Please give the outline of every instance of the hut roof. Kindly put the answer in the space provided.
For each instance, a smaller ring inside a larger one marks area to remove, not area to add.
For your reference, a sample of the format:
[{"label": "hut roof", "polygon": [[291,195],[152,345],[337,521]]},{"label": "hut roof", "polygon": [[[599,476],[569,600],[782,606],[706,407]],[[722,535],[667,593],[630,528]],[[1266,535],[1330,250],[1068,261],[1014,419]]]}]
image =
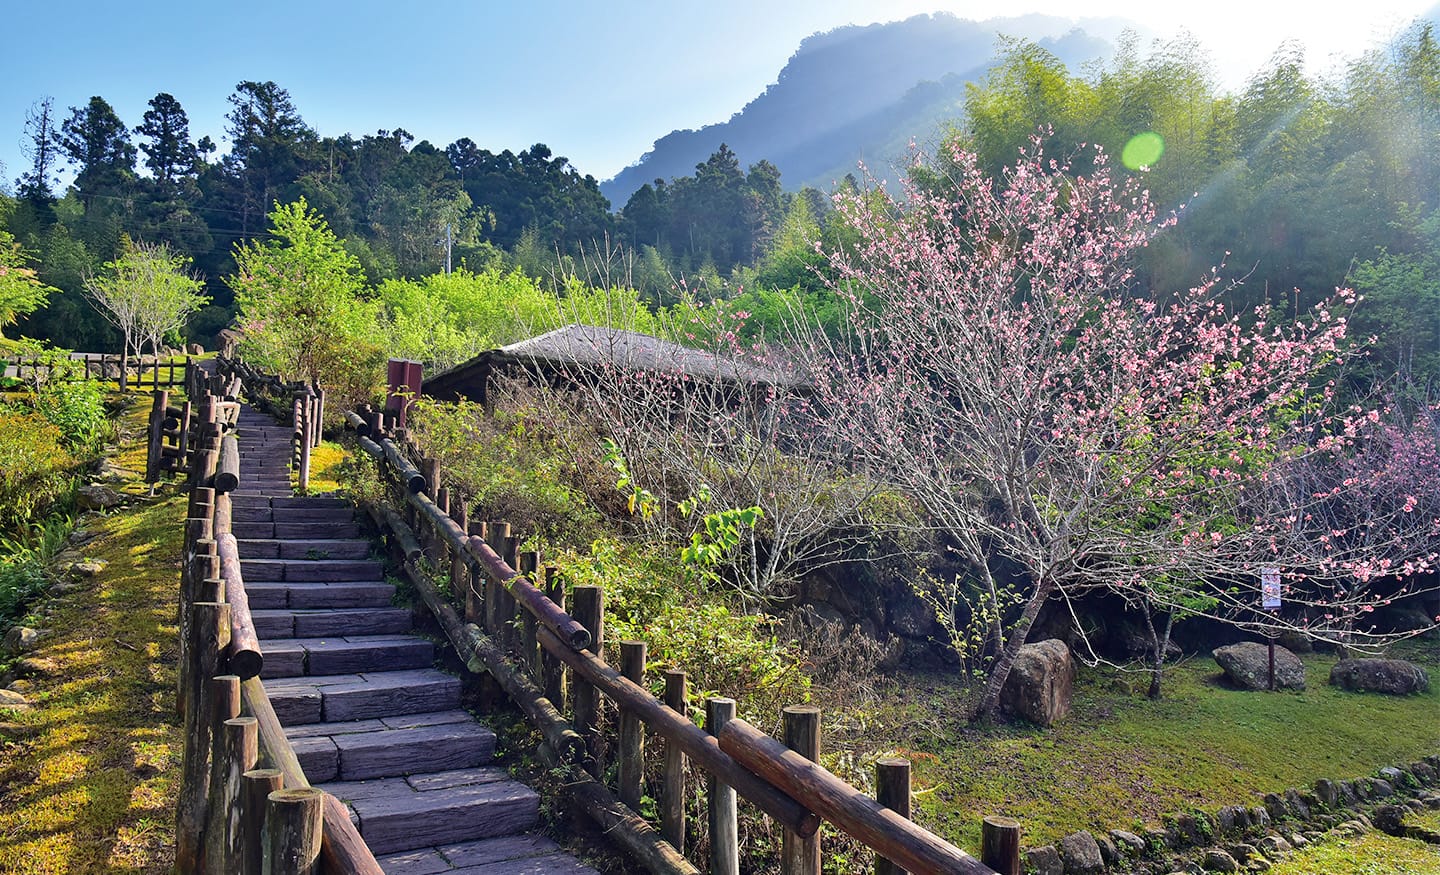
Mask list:
[{"label": "hut roof", "polygon": [[589,367],[613,365],[640,370],[676,370],[699,379],[714,379],[730,382],[787,385],[794,381],[788,376],[636,332],[591,325],[571,324],[534,337],[483,353],[468,361],[425,380],[422,393],[436,397],[478,396],[484,393],[475,384],[497,365],[517,364],[552,371],[572,366]]}]

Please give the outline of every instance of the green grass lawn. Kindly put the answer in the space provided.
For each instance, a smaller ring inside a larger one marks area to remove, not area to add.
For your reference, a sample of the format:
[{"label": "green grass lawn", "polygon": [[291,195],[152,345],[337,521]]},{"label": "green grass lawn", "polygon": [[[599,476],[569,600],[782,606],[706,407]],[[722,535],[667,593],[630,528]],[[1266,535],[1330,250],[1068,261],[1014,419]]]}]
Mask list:
[{"label": "green grass lawn", "polygon": [[1435,680],[1427,694],[1403,698],[1342,692],[1326,684],[1335,656],[1306,655],[1307,692],[1244,692],[1223,688],[1218,667],[1209,657],[1193,657],[1168,669],[1163,700],[1152,702],[1129,689],[1144,690],[1145,677],[1111,668],[1081,669],[1073,712],[1050,730],[1025,726],[967,727],[958,707],[966,692],[952,675],[900,674],[883,683],[876,701],[834,716],[834,722],[851,727],[850,740],[832,744],[832,759],[865,771],[876,756],[898,753],[912,758],[920,821],[954,842],[978,850],[980,817],[995,813],[1017,818],[1025,827],[1025,846],[1048,843],[1080,828],[1096,831],[1159,824],[1164,815],[1234,804],[1257,805],[1264,793],[1311,787],[1317,778],[1346,779],[1440,751],[1440,647],[1434,641],[1407,645],[1401,655],[1424,663]]}]

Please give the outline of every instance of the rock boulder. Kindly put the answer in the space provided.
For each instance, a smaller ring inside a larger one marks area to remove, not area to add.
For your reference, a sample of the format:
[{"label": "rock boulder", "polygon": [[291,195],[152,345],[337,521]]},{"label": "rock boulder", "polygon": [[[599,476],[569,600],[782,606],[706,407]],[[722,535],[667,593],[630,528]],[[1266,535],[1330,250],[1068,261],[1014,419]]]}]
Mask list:
[{"label": "rock boulder", "polygon": [[1007,679],[1001,695],[1001,708],[1009,713],[1041,726],[1048,726],[1068,714],[1072,698],[1075,668],[1069,649],[1065,643],[1055,638],[1022,646]]},{"label": "rock boulder", "polygon": [[[1238,687],[1247,690],[1268,690],[1268,645],[1252,642],[1242,642],[1212,650],[1212,656],[1224,671],[1227,678]],[[1305,690],[1305,676],[1303,663],[1289,649],[1276,645],[1275,650],[1275,676],[1277,689]]]},{"label": "rock boulder", "polygon": [[1376,658],[1341,659],[1331,670],[1329,683],[1347,690],[1359,692],[1376,692],[1394,695],[1407,695],[1426,691],[1429,687],[1429,678],[1425,670],[1416,664],[1404,660]]}]

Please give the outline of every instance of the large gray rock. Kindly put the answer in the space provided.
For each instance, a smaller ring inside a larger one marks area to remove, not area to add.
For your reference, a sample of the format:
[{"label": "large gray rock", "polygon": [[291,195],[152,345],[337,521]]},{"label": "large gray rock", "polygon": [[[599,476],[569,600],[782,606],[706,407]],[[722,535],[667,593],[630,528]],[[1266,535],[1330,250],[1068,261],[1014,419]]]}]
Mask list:
[{"label": "large gray rock", "polygon": [[1061,840],[1059,849],[1064,860],[1066,875],[1100,875],[1105,865],[1099,845],[1091,833],[1084,830],[1068,835]]},{"label": "large gray rock", "polygon": [[1057,638],[1021,646],[1001,694],[1001,709],[1041,726],[1048,726],[1067,715],[1071,703],[1075,673],[1075,668],[1069,648]]},{"label": "large gray rock", "polygon": [[115,507],[124,503],[126,499],[122,494],[111,488],[98,484],[89,484],[79,488],[76,493],[77,505],[81,510],[103,510]]},{"label": "large gray rock", "polygon": [[1404,660],[1376,658],[1341,659],[1332,669],[1329,680],[1330,684],[1347,690],[1361,692],[1376,692],[1394,695],[1407,695],[1426,691],[1429,687],[1428,673],[1418,665]]},{"label": "large gray rock", "polygon": [[1065,875],[1064,865],[1057,849],[1049,844],[1027,850],[1025,855],[1026,859],[1025,871],[1037,875]]},{"label": "large gray rock", "polygon": [[[1269,649],[1267,645],[1251,642],[1242,642],[1214,649],[1212,655],[1231,682],[1242,689],[1251,690],[1268,690],[1269,664]],[[1287,649],[1277,645],[1275,649],[1275,677],[1277,689],[1305,690],[1305,678],[1304,667],[1300,659]]]},{"label": "large gray rock", "polygon": [[14,655],[34,649],[46,631],[23,626],[14,626],[6,633],[3,640],[0,644],[0,652],[7,654]]}]

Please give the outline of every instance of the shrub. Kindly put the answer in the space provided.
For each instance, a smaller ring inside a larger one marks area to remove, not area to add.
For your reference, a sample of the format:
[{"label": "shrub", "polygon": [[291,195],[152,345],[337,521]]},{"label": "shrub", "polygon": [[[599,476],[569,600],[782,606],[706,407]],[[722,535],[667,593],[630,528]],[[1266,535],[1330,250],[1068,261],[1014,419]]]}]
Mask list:
[{"label": "shrub", "polygon": [[73,452],[82,453],[94,449],[109,433],[109,421],[106,417],[103,394],[99,383],[92,380],[75,381],[50,381],[41,386],[35,397],[35,404],[38,411],[61,432],[64,443]]},{"label": "shrub", "polygon": [[565,552],[553,560],[568,585],[598,585],[604,590],[606,617],[607,660],[618,665],[620,641],[643,640],[650,646],[647,656],[649,682],[656,696],[663,694],[663,669],[679,669],[688,673],[692,708],[703,710],[704,699],[711,696],[735,697],[742,716],[763,727],[775,728],[782,708],[808,700],[810,678],[803,672],[801,655],[776,636],[777,621],[766,615],[733,612],[708,588],[712,581],[708,572],[679,563],[673,558],[613,539],[601,539],[593,542],[587,555]]},{"label": "shrub", "polygon": [[74,481],[71,470],[77,462],[65,445],[65,436],[61,429],[38,412],[13,405],[0,405],[0,533],[17,533],[21,526],[44,513],[50,507],[66,498],[73,491]]},{"label": "shrub", "polygon": [[421,398],[410,408],[410,425],[423,451],[438,459],[450,482],[468,497],[477,517],[509,521],[520,531],[535,534],[547,545],[572,546],[582,544],[596,535],[599,516],[578,486],[574,467],[534,411],[522,406],[487,413],[481,405],[469,402],[443,403]]}]

